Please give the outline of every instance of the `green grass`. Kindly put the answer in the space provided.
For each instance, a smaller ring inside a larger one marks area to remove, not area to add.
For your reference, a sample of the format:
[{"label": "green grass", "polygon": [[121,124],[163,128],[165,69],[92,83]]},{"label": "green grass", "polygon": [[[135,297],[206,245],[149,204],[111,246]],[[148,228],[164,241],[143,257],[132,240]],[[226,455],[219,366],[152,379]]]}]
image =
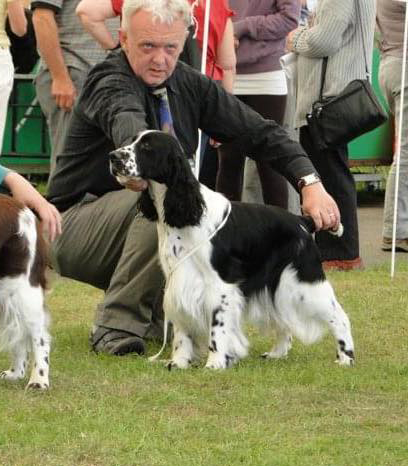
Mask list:
[{"label": "green grass", "polygon": [[[308,348],[296,342],[288,358],[280,361],[263,361],[258,355],[271,347],[270,339],[249,327],[248,332],[252,343],[250,356],[231,370],[214,372],[200,368],[168,372],[160,363],[152,364],[144,358],[134,356],[116,357],[89,352],[88,337],[95,306],[102,296],[101,292],[85,285],[57,278],[47,299],[52,316],[53,348],[51,362],[51,391],[42,394],[23,391],[26,381],[13,384],[0,382],[0,465],[45,466],[217,465],[342,466],[408,465],[408,341],[407,296],[408,266],[405,257],[398,263],[396,277],[391,281],[387,266],[360,271],[331,273],[330,277],[339,298],[351,318],[356,346],[357,365],[351,370],[334,365],[335,349],[331,336]],[[0,367],[7,366],[7,355],[0,355]],[[149,353],[153,354],[159,346],[149,345]]]}]

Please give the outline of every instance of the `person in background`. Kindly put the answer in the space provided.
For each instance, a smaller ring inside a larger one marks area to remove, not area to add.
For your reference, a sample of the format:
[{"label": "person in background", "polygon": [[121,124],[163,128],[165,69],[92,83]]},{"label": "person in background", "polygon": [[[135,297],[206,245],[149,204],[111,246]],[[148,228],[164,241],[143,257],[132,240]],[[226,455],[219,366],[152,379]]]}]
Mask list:
[{"label": "person in background", "polygon": [[74,109],[63,151],[57,158],[57,167],[49,185],[48,198],[63,214],[63,233],[52,246],[52,264],[61,275],[91,284],[105,291],[104,297],[97,310],[95,324],[91,336],[91,345],[95,351],[118,355],[145,352],[145,339],[162,337],[163,314],[160,299],[164,283],[157,256],[157,227],[138,213],[139,191],[147,188],[146,180],[134,180],[124,189],[109,171],[109,152],[132,142],[145,129],[170,129],[176,136],[187,158],[197,150],[199,128],[215,140],[225,143],[235,140],[255,157],[267,161],[289,179],[302,194],[304,213],[312,217],[317,228],[339,228],[340,217],[336,204],[324,189],[309,159],[298,143],[291,141],[286,132],[273,121],[264,119],[211,79],[179,60],[192,21],[191,6],[187,0],[125,0],[120,35],[121,49],[111,53],[90,71]]},{"label": "person in background", "polygon": [[9,48],[10,42],[5,29],[6,19],[8,15],[10,25],[12,32],[18,36],[25,36],[27,28],[27,21],[24,12],[24,3],[20,0],[0,0],[0,154],[2,149],[4,132],[7,114],[9,96],[10,96],[13,85],[14,75],[14,68],[12,59]]},{"label": "person in background", "polygon": [[[105,50],[91,37],[84,30],[75,13],[75,8],[80,0],[33,0],[31,5],[33,12],[33,23],[39,51],[42,59],[40,69],[35,81],[36,92],[41,108],[47,119],[50,132],[52,153],[51,153],[50,176],[54,173],[56,154],[61,153],[68,125],[71,118],[73,105],[81,89],[88,72],[93,65],[104,58],[106,54]],[[110,23],[110,30],[118,29],[118,22]]]},{"label": "person in background", "polygon": [[[395,120],[395,128],[398,128],[400,113],[401,97],[404,30],[404,23],[407,5],[399,2],[386,0],[377,0],[377,25],[380,35],[380,41],[379,46],[381,54],[379,77],[380,84]],[[400,156],[399,167],[400,165],[396,227],[396,250],[408,252],[408,85],[406,81],[404,91],[405,95],[403,107],[404,116],[401,135]],[[383,237],[382,250],[389,251],[392,247],[392,238],[394,218],[396,162],[394,157],[388,177],[386,187],[383,226]]]},{"label": "person in background", "polygon": [[309,17],[313,12],[316,6],[316,0],[301,0],[301,10],[299,24],[301,26],[306,25]]},{"label": "person in background", "polygon": [[61,217],[57,209],[38,193],[34,187],[24,178],[20,175],[0,165],[0,192],[4,194],[10,192],[13,198],[30,208],[37,214],[42,224],[43,231],[47,234],[48,238],[52,241],[61,233]]},{"label": "person in background", "polygon": [[[228,8],[228,4],[225,0],[221,0],[217,2],[212,1],[210,8],[209,30],[208,41],[206,67],[206,75],[217,81],[220,81],[225,90],[232,93],[234,81],[236,61],[236,57],[234,45],[234,38],[233,27],[231,19],[233,12]],[[203,46],[204,26],[204,21],[206,2],[205,0],[197,0],[194,4],[193,14],[195,18],[197,26],[197,40],[201,50]]]},{"label": "person in background", "polygon": [[319,98],[323,58],[328,57],[327,70],[323,97],[337,96],[352,79],[366,79],[365,59],[363,44],[365,48],[369,71],[371,67],[375,21],[375,0],[357,0],[360,6],[362,34],[360,26],[356,0],[318,0],[314,17],[310,19],[307,25],[300,27],[288,35],[287,49],[298,54],[297,65],[297,100],[295,120],[295,126],[300,129],[300,143],[308,154],[320,175],[324,186],[337,202],[340,209],[344,232],[341,238],[324,232],[316,233],[316,239],[325,269],[346,270],[362,268],[359,247],[359,237],[357,215],[357,199],[355,182],[348,165],[348,147],[343,145],[320,152],[315,149],[307,126],[306,115],[312,110],[312,106]]},{"label": "person in background", "polygon": [[76,7],[76,12],[83,26],[86,30],[103,48],[107,50],[116,48],[119,44],[119,38],[117,34],[112,34],[108,27],[106,22],[107,20],[121,15],[121,11],[123,0],[81,0]]},{"label": "person in background", "polygon": [[[234,36],[233,27],[231,19],[233,12],[229,9],[227,1],[222,0],[217,2],[212,1],[210,7],[209,28],[206,67],[206,75],[220,83],[226,91],[232,93],[234,84],[236,61],[236,56],[234,44]],[[215,183],[218,167],[218,155],[217,148],[219,144],[215,141],[210,139],[202,133],[200,165],[200,181],[212,189],[215,189]],[[198,0],[193,2],[194,6],[193,13],[196,24],[196,34],[198,44],[202,52],[203,45],[205,10],[206,4],[205,0]]]},{"label": "person in background", "polygon": [[[257,2],[246,0],[230,0],[230,6],[236,14],[233,19],[237,56],[237,72],[234,88],[234,93],[241,100],[266,118],[274,120],[279,124],[283,123],[286,102],[287,88],[285,75],[280,65],[279,59],[284,54],[287,34],[297,26],[300,12],[300,5],[299,0],[261,0]],[[241,200],[245,159],[248,154],[243,153],[242,149],[232,144],[224,144],[219,149],[219,168],[216,185],[216,190],[222,193],[231,200]],[[264,202],[286,208],[288,203],[288,194],[287,181],[270,166],[262,161],[258,161],[257,166],[262,188]]]}]

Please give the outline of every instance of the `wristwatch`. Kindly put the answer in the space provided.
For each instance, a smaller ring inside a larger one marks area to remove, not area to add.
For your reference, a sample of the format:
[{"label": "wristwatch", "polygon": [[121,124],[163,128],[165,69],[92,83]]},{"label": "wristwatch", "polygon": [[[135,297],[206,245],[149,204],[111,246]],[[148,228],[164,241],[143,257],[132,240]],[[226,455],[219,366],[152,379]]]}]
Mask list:
[{"label": "wristwatch", "polygon": [[298,187],[300,192],[304,187],[312,185],[321,182],[321,180],[317,173],[312,173],[307,175],[300,178],[298,182]]}]

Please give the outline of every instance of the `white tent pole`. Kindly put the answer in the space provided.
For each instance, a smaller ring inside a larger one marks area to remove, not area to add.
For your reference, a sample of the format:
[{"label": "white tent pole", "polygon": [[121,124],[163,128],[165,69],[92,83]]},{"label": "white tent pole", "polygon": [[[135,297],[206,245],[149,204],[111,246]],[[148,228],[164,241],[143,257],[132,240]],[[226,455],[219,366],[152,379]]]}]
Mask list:
[{"label": "white tent pole", "polygon": [[[395,273],[395,264],[396,242],[396,232],[397,222],[398,202],[399,184],[400,164],[401,144],[403,120],[403,113],[405,93],[406,69],[408,34],[408,5],[405,14],[405,22],[404,37],[403,54],[401,78],[400,115],[399,113],[398,130],[396,144],[396,150],[394,164],[395,162],[395,182],[394,205],[393,225],[392,242],[391,269],[391,278],[393,278]],[[407,0],[403,0],[404,3],[407,3]]]},{"label": "white tent pole", "polygon": [[[205,12],[203,30],[202,60],[201,61],[201,73],[206,74],[207,55],[208,41],[210,21],[210,16],[211,0],[205,0]],[[195,161],[194,174],[198,180],[200,168],[201,149],[202,141],[202,133],[199,129],[199,141],[198,146],[195,157]]]}]

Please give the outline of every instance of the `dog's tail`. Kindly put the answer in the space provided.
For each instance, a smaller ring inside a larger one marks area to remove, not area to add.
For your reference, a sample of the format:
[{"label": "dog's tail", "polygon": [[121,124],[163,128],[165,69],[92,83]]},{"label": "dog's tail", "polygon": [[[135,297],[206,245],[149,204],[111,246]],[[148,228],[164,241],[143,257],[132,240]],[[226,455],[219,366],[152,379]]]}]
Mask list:
[{"label": "dog's tail", "polygon": [[[313,219],[309,216],[302,216],[300,217],[302,225],[306,228],[306,229],[309,233],[313,233],[316,231],[316,227]],[[344,228],[342,224],[340,222],[338,229],[336,230],[328,230],[329,233],[335,236],[341,237],[342,236],[344,232]]]}]

